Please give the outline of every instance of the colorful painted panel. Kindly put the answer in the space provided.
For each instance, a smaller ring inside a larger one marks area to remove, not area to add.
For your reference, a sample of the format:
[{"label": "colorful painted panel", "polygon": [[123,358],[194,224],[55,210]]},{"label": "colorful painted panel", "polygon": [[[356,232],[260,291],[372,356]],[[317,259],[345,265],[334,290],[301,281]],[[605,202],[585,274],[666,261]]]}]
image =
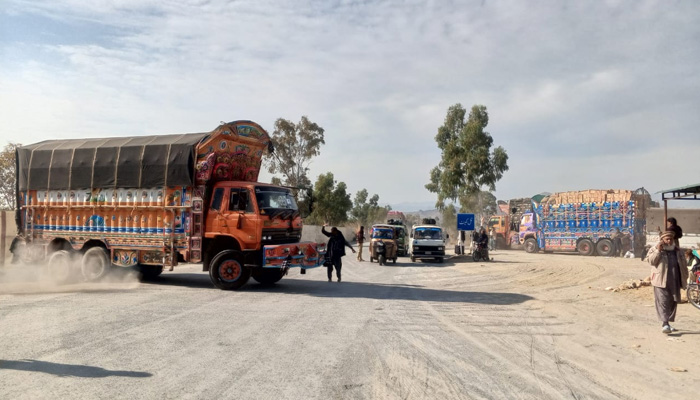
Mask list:
[{"label": "colorful painted panel", "polygon": [[305,269],[319,267],[323,263],[326,251],[326,247],[325,243],[302,242],[302,243],[264,246],[263,253],[263,267],[272,268],[281,268],[286,261],[286,267],[300,267]]}]

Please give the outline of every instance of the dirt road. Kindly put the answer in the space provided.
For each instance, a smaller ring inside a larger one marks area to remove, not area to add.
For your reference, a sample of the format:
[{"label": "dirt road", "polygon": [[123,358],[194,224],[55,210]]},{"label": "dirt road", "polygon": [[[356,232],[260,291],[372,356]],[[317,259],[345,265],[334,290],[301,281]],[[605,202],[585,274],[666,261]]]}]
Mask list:
[{"label": "dirt road", "polygon": [[616,259],[557,254],[528,254],[521,251],[494,251],[495,261],[476,263],[457,257],[443,264],[412,263],[404,257],[394,266],[355,262],[351,254],[344,259],[343,282],[326,282],[325,270],[316,269],[303,276],[296,270],[273,288],[252,283],[237,293],[213,289],[206,274],[196,265],[165,273],[157,283],[136,283],[127,279],[109,283],[55,287],[15,281],[0,276],[0,398],[225,398],[248,399],[564,399],[670,399],[691,397],[700,383],[700,311],[687,304],[680,305],[677,322],[678,334],[664,336],[655,315],[650,287],[614,293],[603,289],[633,278],[646,278],[649,267],[637,259]]}]

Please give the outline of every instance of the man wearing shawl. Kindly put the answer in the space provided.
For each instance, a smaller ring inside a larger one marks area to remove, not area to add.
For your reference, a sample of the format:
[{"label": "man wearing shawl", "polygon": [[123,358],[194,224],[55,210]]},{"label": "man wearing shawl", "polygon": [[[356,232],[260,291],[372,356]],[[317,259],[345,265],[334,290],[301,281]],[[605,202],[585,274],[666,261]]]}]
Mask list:
[{"label": "man wearing shawl", "polygon": [[682,251],[676,244],[674,240],[674,231],[666,231],[661,234],[659,243],[650,249],[647,258],[651,266],[651,283],[654,289],[655,304],[658,318],[662,323],[662,332],[668,334],[677,330],[668,324],[675,321],[677,305],[680,301],[680,290],[686,288],[688,276],[686,261]]}]

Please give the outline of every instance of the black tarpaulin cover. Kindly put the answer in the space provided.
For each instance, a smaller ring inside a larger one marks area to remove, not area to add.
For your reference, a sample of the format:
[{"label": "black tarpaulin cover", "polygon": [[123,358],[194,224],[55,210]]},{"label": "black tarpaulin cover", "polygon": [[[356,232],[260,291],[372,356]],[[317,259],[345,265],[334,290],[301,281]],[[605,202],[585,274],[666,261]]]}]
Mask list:
[{"label": "black tarpaulin cover", "polygon": [[67,190],[91,188],[142,187],[175,186],[188,186],[194,184],[195,146],[211,133],[191,133],[187,134],[91,139],[50,140],[17,148],[18,187],[19,191],[34,190]]}]

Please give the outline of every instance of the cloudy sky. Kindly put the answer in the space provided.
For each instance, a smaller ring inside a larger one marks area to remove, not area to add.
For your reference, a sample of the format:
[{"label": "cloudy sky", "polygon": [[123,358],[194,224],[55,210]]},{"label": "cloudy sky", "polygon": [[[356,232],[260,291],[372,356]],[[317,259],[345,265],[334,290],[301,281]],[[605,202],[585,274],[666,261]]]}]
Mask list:
[{"label": "cloudy sky", "polygon": [[661,190],[700,182],[700,1],[425,1],[113,0],[1,0],[0,5],[0,130],[3,142],[34,143],[45,139],[142,135],[212,131],[221,122],[249,118],[271,131],[278,117],[297,122],[304,115],[324,128],[326,144],[311,165],[311,180],[330,170],[353,194],[364,188],[395,208],[405,211],[430,208],[437,197],[423,188],[441,155],[433,139],[451,104],[486,105],[491,119],[487,130],[508,153],[510,169],[496,186],[498,199],[529,196],[542,192],[611,188]]}]

